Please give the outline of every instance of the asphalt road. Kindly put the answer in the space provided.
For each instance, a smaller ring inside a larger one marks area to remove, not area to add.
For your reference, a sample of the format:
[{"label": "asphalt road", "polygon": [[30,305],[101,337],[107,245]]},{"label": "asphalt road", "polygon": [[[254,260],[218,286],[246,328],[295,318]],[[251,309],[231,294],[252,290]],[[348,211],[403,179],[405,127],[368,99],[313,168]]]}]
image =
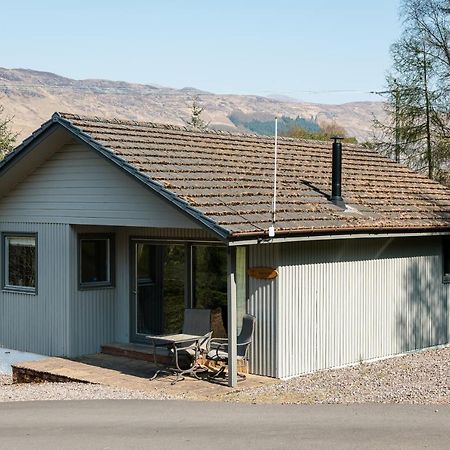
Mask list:
[{"label": "asphalt road", "polygon": [[170,401],[125,401],[106,400],[102,401],[61,401],[0,403],[0,449],[176,449],[235,449],[318,448],[348,449],[395,448],[450,448],[450,407],[362,405],[356,406],[340,406],[254,405],[206,402]]}]

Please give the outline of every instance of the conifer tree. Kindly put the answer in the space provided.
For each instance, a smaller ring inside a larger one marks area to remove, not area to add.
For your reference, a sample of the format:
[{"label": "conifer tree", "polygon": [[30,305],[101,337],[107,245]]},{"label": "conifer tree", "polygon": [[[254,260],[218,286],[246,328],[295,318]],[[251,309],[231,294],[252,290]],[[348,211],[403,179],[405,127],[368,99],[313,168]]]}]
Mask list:
[{"label": "conifer tree", "polygon": [[199,98],[195,98],[193,101],[191,109],[191,118],[189,122],[188,121],[188,125],[195,129],[203,131],[204,130],[208,127],[208,124],[202,119],[201,114],[203,113],[204,109],[204,108],[200,106],[198,99]]},{"label": "conifer tree", "polygon": [[12,131],[11,127],[12,117],[3,117],[4,109],[2,105],[0,105],[0,160],[4,158],[4,156],[12,150],[17,137],[17,134]]},{"label": "conifer tree", "polygon": [[450,158],[450,94],[450,56],[449,49],[450,27],[450,0],[404,0],[401,9],[404,28],[400,39],[390,47],[393,63],[392,69],[387,78],[387,90],[382,93],[387,95],[386,107],[387,119],[381,123],[376,121],[376,127],[381,131],[382,139],[377,145],[381,151],[394,159],[426,174],[431,178],[444,182],[448,182]]}]

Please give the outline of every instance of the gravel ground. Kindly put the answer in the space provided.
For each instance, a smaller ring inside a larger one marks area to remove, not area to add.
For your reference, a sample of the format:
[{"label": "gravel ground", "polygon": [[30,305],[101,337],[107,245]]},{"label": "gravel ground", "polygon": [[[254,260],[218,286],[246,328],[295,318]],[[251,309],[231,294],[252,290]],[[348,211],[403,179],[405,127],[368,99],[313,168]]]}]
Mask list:
[{"label": "gravel ground", "polygon": [[52,383],[12,384],[12,377],[8,375],[0,375],[0,402],[22,401],[43,400],[79,400],[120,399],[154,399],[163,400],[176,398],[173,396],[160,393],[147,393],[98,385],[72,382],[68,383]]},{"label": "gravel ground", "polygon": [[[239,385],[241,390],[222,395],[221,399],[226,401],[259,403],[314,404],[388,403],[405,404],[450,404],[450,346],[442,349],[425,351],[371,363],[365,363],[349,368],[324,371],[254,388],[245,389],[245,382]],[[108,399],[169,399],[186,398],[184,394],[146,393],[103,386],[77,383],[49,383],[13,385],[10,376],[0,374],[0,401]]]},{"label": "gravel ground", "polygon": [[323,371],[274,384],[227,395],[225,400],[258,403],[346,404],[359,403],[431,404],[450,404],[450,346],[442,349],[424,351],[371,363],[363,363],[353,367],[341,369]]}]

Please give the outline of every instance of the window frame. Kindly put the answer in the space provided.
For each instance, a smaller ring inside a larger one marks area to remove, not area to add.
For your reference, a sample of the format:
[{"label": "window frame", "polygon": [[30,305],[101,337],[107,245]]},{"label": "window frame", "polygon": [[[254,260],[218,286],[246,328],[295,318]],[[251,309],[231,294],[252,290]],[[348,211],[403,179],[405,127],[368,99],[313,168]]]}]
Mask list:
[{"label": "window frame", "polygon": [[[1,282],[3,291],[10,292],[24,293],[26,294],[37,295],[38,291],[38,232],[9,232],[2,232],[1,235],[2,253],[1,251],[2,265]],[[15,238],[13,237],[22,238],[33,238],[35,242],[35,253],[34,257],[35,273],[35,287],[21,286],[17,286],[8,284],[9,270],[9,257],[7,241],[8,238]]]},{"label": "window frame", "polygon": [[442,282],[445,283],[450,283],[450,266],[446,272],[446,262],[450,257],[450,236],[446,237],[443,237],[442,240],[442,246],[441,244],[442,252]]},{"label": "window frame", "polygon": [[[115,233],[79,233],[78,236],[77,261],[78,275],[78,290],[86,290],[108,288],[115,288]],[[106,240],[108,243],[107,269],[108,279],[107,281],[91,282],[82,282],[82,240]]]}]

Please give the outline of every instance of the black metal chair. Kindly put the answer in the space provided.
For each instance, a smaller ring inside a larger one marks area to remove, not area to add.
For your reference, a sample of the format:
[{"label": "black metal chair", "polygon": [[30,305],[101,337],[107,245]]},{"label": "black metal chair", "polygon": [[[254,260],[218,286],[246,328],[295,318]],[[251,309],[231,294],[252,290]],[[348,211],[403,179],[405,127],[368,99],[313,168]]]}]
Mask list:
[{"label": "black metal chair", "polygon": [[[252,341],[256,319],[253,315],[244,314],[241,331],[237,338],[237,357],[238,365],[245,366],[248,370],[248,353],[249,347]],[[212,338],[210,344],[211,348],[207,355],[207,359],[216,363],[221,363],[220,369],[211,369],[215,372],[209,376],[213,379],[224,376],[225,372],[228,367],[228,339]],[[239,379],[242,380],[246,378],[245,374],[237,372]]]}]

